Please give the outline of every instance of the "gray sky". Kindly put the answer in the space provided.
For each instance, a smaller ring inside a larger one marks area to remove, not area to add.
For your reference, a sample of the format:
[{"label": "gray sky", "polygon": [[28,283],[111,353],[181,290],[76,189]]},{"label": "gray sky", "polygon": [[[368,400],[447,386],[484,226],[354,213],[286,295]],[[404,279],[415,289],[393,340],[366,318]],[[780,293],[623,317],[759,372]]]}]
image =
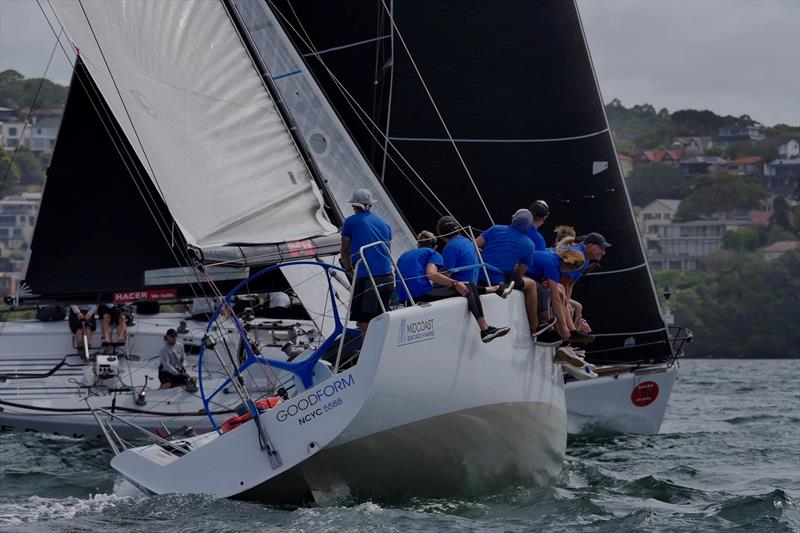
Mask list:
[{"label": "gray sky", "polygon": [[[769,126],[781,122],[800,126],[800,0],[578,0],[582,17],[604,99],[618,98],[627,106],[647,102],[659,109],[666,106],[670,111],[683,108],[709,109],[718,113],[738,116],[745,113]],[[34,0],[0,0],[0,69],[15,68],[27,76],[41,76],[56,40]],[[69,64],[59,49],[48,73],[49,78],[62,83],[69,81]]]}]

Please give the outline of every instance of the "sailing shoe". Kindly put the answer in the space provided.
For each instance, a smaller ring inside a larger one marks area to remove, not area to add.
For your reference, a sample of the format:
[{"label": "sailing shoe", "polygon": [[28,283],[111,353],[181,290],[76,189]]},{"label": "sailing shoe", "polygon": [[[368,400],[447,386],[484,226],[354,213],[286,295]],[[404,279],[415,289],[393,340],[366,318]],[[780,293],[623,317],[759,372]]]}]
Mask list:
[{"label": "sailing shoe", "polygon": [[538,345],[552,347],[557,347],[562,345],[563,341],[559,334],[555,331],[549,328],[548,330],[534,337],[534,343]]},{"label": "sailing shoe", "polygon": [[515,281],[511,280],[508,285],[502,282],[498,286],[496,294],[501,298],[506,299],[513,290],[515,286]]},{"label": "sailing shoe", "polygon": [[554,317],[545,321],[540,322],[538,328],[536,332],[532,333],[532,337],[536,338],[537,337],[546,331],[550,330],[555,324],[556,320]]},{"label": "sailing shoe", "polygon": [[488,326],[486,330],[481,332],[481,338],[482,342],[487,343],[495,339],[506,335],[510,331],[510,327],[503,327],[497,328],[492,326]]},{"label": "sailing shoe", "polygon": [[592,335],[586,334],[577,330],[570,331],[570,336],[567,342],[571,345],[577,345],[588,344],[594,341],[595,337]]}]

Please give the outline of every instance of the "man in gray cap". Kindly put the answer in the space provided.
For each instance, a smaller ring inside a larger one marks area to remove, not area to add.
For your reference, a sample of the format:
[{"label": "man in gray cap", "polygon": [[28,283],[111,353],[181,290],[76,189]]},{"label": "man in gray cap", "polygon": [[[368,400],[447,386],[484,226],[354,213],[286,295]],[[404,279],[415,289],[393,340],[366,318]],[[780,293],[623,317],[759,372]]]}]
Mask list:
[{"label": "man in gray cap", "polygon": [[[356,321],[361,331],[366,332],[370,320],[382,313],[380,302],[387,308],[394,286],[394,278],[392,274],[392,264],[389,253],[392,237],[391,226],[370,210],[376,201],[368,189],[356,189],[349,202],[355,212],[345,220],[342,230],[341,260],[344,267],[352,277],[354,267],[361,257],[360,251],[362,247],[377,242],[383,242],[386,246],[374,246],[364,250],[364,260],[369,267],[369,272],[363,262],[355,273],[355,286],[350,319]],[[370,271],[380,294],[379,302],[369,278]]]}]

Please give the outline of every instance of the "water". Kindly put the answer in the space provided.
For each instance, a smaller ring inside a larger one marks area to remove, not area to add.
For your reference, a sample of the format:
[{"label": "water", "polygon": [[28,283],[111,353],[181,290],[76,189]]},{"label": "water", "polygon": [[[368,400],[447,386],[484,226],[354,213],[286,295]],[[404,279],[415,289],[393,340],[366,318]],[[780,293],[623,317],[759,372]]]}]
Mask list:
[{"label": "water", "polygon": [[661,434],[656,436],[600,435],[571,438],[562,480],[549,488],[511,487],[500,493],[469,500],[413,500],[384,506],[366,501],[338,507],[288,509],[196,496],[146,497],[138,494],[108,467],[109,454],[104,448],[68,438],[36,435],[0,435],[0,531],[169,531],[386,530],[403,531],[464,529],[486,531],[692,531],[705,530],[800,531],[800,384],[792,371],[795,361],[703,361],[684,361]]}]

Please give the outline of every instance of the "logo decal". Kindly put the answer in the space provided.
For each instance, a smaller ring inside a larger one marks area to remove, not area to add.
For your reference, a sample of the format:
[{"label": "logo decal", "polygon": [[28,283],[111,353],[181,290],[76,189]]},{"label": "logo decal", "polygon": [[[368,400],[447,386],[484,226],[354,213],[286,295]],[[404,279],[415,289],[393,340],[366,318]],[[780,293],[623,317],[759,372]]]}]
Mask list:
[{"label": "logo decal", "polygon": [[400,346],[430,340],[435,338],[435,321],[432,317],[431,319],[409,322],[405,319],[401,318],[397,345]]},{"label": "logo decal", "polygon": [[631,400],[634,405],[638,407],[644,407],[651,404],[657,399],[659,392],[659,387],[657,383],[653,381],[645,381],[635,387],[631,394]]}]

